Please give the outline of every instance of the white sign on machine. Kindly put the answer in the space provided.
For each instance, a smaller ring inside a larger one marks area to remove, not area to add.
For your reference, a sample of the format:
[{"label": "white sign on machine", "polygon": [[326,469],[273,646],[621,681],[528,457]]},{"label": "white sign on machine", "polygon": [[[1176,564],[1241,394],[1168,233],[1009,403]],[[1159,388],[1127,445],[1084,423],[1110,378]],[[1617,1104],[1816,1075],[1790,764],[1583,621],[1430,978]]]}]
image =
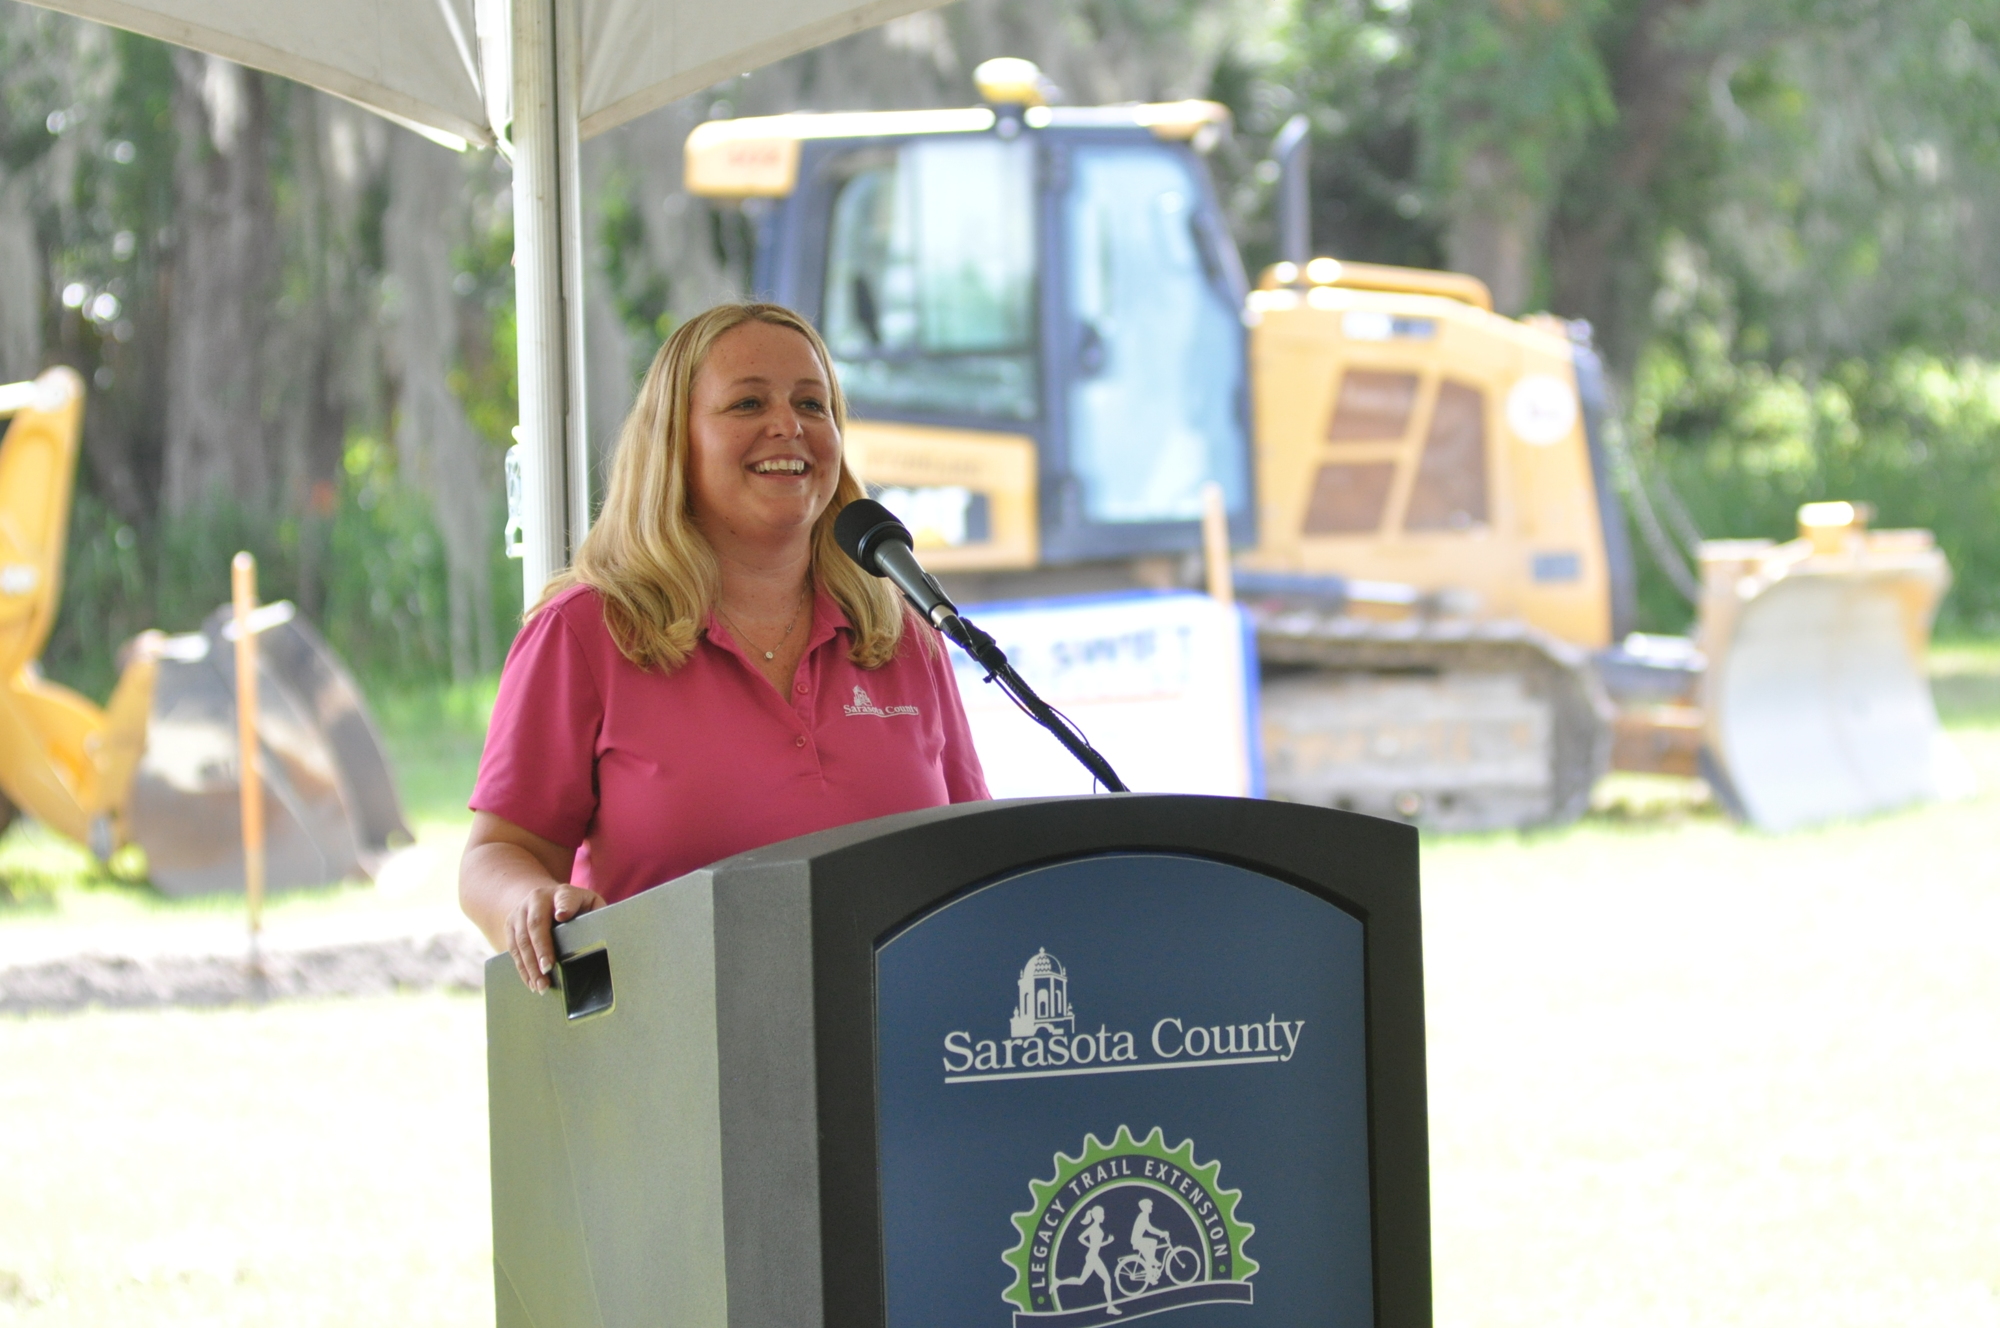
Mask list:
[{"label": "white sign on machine", "polygon": [[[1182,592],[1138,593],[962,606],[969,618],[994,637],[1023,678],[1049,703],[1070,718],[1133,791],[1248,796],[1261,794],[1261,760],[1255,745],[1257,680],[1251,635],[1241,610],[1203,595]],[[1013,706],[973,660],[953,650],[957,680],[990,790],[998,798],[1090,793],[1092,777],[1052,737]]]}]

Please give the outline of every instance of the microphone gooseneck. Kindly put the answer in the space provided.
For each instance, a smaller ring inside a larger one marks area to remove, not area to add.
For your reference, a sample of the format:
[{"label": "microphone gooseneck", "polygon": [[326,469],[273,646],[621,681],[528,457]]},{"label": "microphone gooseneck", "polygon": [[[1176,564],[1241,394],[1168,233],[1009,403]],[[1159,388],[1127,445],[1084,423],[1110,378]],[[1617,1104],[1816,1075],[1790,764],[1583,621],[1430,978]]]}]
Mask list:
[{"label": "microphone gooseneck", "polygon": [[987,670],[984,681],[997,684],[1015,705],[1050,732],[1108,791],[1129,791],[1103,756],[1094,750],[1073,723],[1040,698],[1018,674],[992,637],[963,617],[935,579],[924,571],[914,552],[914,540],[906,526],[878,501],[863,498],[850,503],[837,514],[834,529],[836,543],[863,571],[891,580],[922,616]]}]

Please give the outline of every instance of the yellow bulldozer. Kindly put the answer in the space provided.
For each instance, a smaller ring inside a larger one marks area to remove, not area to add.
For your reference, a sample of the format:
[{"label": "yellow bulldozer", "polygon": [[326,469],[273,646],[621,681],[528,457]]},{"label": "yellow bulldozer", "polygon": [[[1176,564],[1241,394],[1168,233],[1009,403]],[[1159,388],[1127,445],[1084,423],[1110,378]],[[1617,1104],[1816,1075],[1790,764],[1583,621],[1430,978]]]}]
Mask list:
[{"label": "yellow bulldozer", "polygon": [[1699,626],[1693,639],[1633,636],[1635,569],[1606,443],[1604,377],[1581,324],[1497,315],[1483,283],[1464,275],[1316,259],[1275,264],[1250,288],[1202,157],[1228,125],[1227,109],[1206,101],[1077,108],[1044,104],[1045,83],[1026,61],[981,66],[982,107],[710,120],[686,140],[689,191],[740,203],[757,228],[755,291],[808,313],[826,336],[851,405],[847,447],[873,492],[904,519],[961,601],[1194,582],[1206,495],[1219,489],[1236,558],[1235,587],[1257,623],[1266,793],[1470,830],[1558,822],[1581,814],[1599,777],[1612,767],[1705,776],[1726,806],[1765,828],[1784,828],[1938,795],[1950,782],[1924,672],[1930,624],[1950,574],[1926,531],[1868,531],[1864,506],[1816,503],[1802,513],[1799,541],[1704,544]]},{"label": "yellow bulldozer", "polygon": [[[41,676],[36,663],[55,621],[84,405],[83,380],[60,366],[30,382],[0,386],[0,417],[12,416],[0,448],[0,790],[0,827],[24,812],[105,860],[134,842],[145,850],[149,879],[166,894],[185,895],[243,887],[233,636],[227,605],[193,633],[171,636],[151,631],[130,642],[117,686],[105,708]],[[319,634],[283,601],[256,610],[259,762],[266,813],[266,880],[273,888],[326,883],[371,871],[393,844],[409,838],[383,748],[355,683]]]}]

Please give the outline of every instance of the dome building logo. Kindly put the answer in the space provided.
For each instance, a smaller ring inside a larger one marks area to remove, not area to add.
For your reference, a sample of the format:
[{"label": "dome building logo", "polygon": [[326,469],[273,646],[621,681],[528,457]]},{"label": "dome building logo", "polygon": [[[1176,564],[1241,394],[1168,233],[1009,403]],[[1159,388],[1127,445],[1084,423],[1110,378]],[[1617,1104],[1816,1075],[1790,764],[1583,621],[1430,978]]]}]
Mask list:
[{"label": "dome building logo", "polygon": [[1169,1150],[1157,1125],[1140,1141],[1122,1124],[1109,1145],[1088,1134],[1077,1157],[1057,1153],[1053,1177],[1030,1181],[1032,1207],[1012,1216],[1020,1241],[1002,1257],[1015,1276],[1002,1298],[1015,1307],[1014,1328],[1089,1328],[1197,1305],[1253,1303],[1252,1278],[1260,1267],[1242,1248],[1255,1229],[1237,1217],[1240,1192],[1219,1187],[1220,1162],[1197,1163],[1191,1139]]},{"label": "dome building logo", "polygon": [[1018,983],[1018,1003],[1010,1021],[1010,1035],[1017,1039],[1058,1034],[1074,1036],[1074,1016],[1068,1004],[1066,971],[1058,961],[1043,948],[1023,966]]}]

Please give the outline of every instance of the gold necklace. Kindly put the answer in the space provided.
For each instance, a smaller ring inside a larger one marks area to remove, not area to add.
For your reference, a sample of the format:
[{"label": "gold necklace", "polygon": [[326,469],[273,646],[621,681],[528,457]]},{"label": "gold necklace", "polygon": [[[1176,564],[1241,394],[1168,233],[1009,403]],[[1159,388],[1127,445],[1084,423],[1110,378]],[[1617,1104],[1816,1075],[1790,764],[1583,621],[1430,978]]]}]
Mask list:
[{"label": "gold necklace", "polygon": [[774,660],[777,648],[782,648],[788,640],[802,615],[806,600],[802,594],[801,600],[778,643],[773,649],[764,650],[756,645],[718,602],[717,612],[740,640],[753,649],[759,649],[766,660]]}]

